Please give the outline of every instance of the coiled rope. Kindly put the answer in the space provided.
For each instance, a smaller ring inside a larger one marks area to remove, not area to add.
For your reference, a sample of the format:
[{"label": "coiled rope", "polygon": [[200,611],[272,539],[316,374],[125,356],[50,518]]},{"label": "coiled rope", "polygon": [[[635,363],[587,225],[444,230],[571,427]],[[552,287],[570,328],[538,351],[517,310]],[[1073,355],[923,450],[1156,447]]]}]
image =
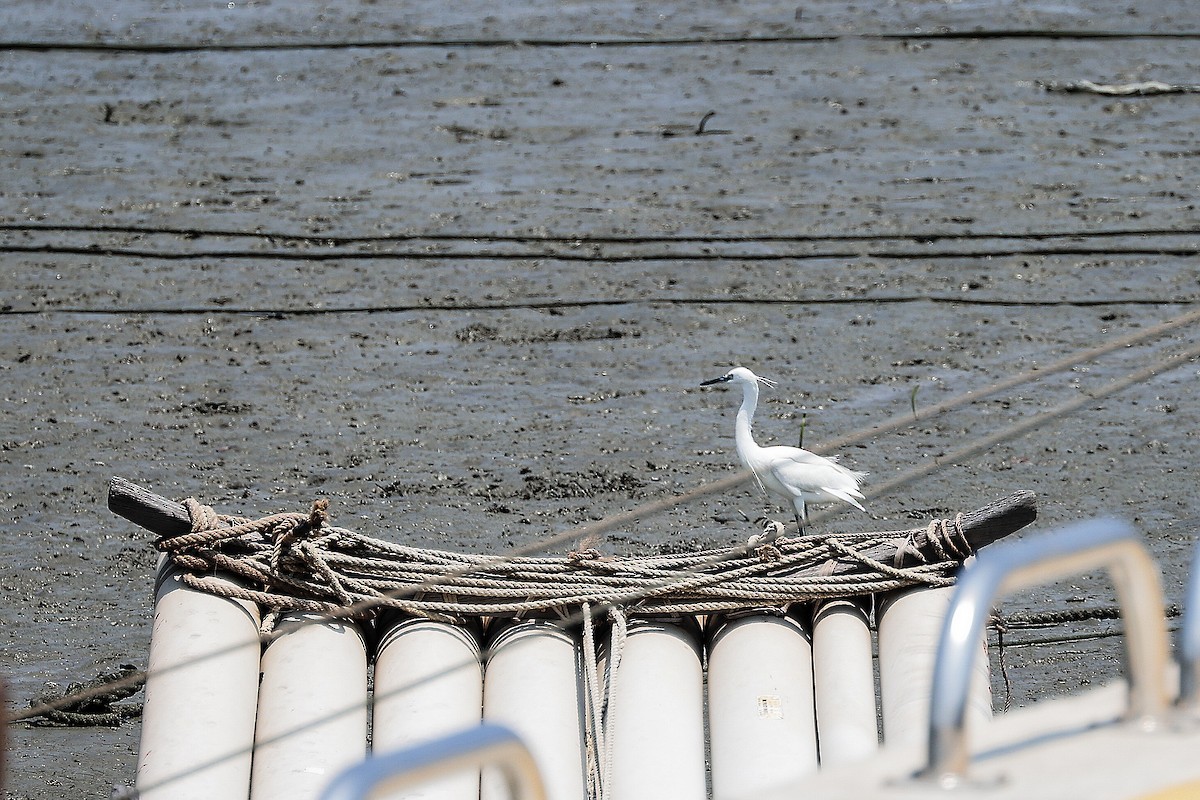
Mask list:
[{"label": "coiled rope", "polygon": [[[319,500],[308,514],[281,513],[254,520],[218,514],[192,498],[183,503],[193,523],[188,533],[160,538],[156,547],[167,553],[187,585],[202,591],[254,602],[273,612],[299,611],[346,617],[368,617],[384,607],[435,620],[457,622],[470,617],[517,616],[548,613],[566,617],[585,608],[621,606],[641,614],[703,614],[883,592],[915,585],[948,586],[963,559],[974,552],[962,529],[961,518],[934,521],[924,528],[870,533],[841,533],[779,540],[753,551],[741,546],[678,555],[612,558],[591,550],[555,556],[502,559],[399,545],[329,524],[327,503]],[[896,554],[890,565],[869,554],[881,547]]]}]

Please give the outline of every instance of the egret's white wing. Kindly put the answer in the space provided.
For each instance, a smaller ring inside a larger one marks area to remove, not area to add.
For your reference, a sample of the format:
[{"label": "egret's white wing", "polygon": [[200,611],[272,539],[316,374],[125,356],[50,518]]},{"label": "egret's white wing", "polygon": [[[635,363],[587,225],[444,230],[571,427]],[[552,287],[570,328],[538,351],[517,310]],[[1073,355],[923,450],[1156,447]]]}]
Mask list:
[{"label": "egret's white wing", "polygon": [[771,456],[771,470],[774,477],[794,494],[803,493],[825,493],[861,508],[857,500],[865,497],[857,487],[866,473],[851,470],[837,463],[832,459],[823,457],[799,448],[783,447],[768,448]]}]

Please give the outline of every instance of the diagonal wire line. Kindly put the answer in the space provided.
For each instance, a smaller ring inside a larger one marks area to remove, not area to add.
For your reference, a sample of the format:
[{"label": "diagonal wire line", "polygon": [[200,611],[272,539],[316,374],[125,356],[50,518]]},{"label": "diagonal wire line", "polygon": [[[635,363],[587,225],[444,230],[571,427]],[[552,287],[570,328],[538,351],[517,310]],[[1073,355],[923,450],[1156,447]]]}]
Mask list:
[{"label": "diagonal wire line", "polygon": [[[874,487],[868,496],[877,497],[952,463],[987,449],[995,444],[1023,435],[1045,423],[1074,411],[1088,404],[1200,358],[1200,344],[1160,360],[1142,369],[1136,370],[1091,391],[1085,391],[1078,396],[1044,412],[1030,416],[991,435],[943,456]],[[362,706],[356,703],[348,707],[332,712],[319,720],[311,720],[292,730],[279,733],[270,742],[282,740],[307,728],[352,713],[357,713]],[[240,748],[178,775],[175,780],[210,767],[229,758],[244,756],[248,749]],[[444,672],[422,678],[369,701],[373,702],[414,689],[422,683],[435,680]],[[632,596],[599,605],[590,611],[592,617],[605,613],[610,606],[638,599]],[[131,685],[146,677],[144,672],[134,674],[108,685],[108,689],[122,685]],[[36,707],[10,716],[10,722],[45,713]],[[559,623],[568,626],[582,622],[583,611],[571,615]],[[730,557],[729,553],[725,553],[691,569],[698,570]],[[242,644],[228,647],[204,657],[211,658],[238,647],[251,646],[255,642],[247,642]],[[836,512],[825,511],[814,515],[814,522],[826,518]],[[266,634],[259,641],[269,641],[276,639],[281,634]],[[485,661],[490,653],[490,648],[484,648],[478,658]],[[467,662],[446,668],[446,672],[466,666]],[[747,546],[731,549],[730,553],[751,549]],[[81,695],[60,701],[67,702],[80,699]],[[726,479],[715,483],[727,483],[732,479]],[[174,669],[187,665],[178,665],[167,669]],[[509,554],[506,558],[513,558],[516,554]]]},{"label": "diagonal wire line", "polygon": [[[921,465],[875,487],[867,496],[874,497],[882,496],[914,480],[983,451],[1001,442],[1019,437],[1051,421],[1111,395],[1200,358],[1200,344],[1125,375],[1091,391],[1087,391],[1046,411],[1025,418],[971,444]],[[374,695],[369,702],[376,702],[413,690],[446,674],[476,662],[472,660],[445,667],[442,672],[428,675],[387,692]],[[309,726],[318,725],[360,710],[362,706],[356,703],[272,737],[272,743],[302,732]],[[588,612],[593,619],[605,613],[609,607],[635,601],[641,596],[637,593],[600,604]],[[244,756],[248,749],[243,748],[192,769],[197,772],[214,765],[224,759]],[[582,622],[585,615],[582,610],[566,617],[558,623],[568,628]],[[699,570],[729,557],[727,552],[685,571]],[[484,662],[490,656],[491,648],[486,646],[481,648],[478,660]],[[813,521],[827,518],[837,511],[823,511],[813,515]],[[747,545],[729,552],[752,549]],[[662,586],[669,586],[672,581],[666,579]],[[266,742],[256,742],[255,747]]]},{"label": "diagonal wire line", "polygon": [[[1156,337],[1200,319],[1200,309],[1093,348],[1078,352],[1042,368],[1029,370],[978,390],[973,390],[912,414],[900,414],[882,425],[858,431],[828,443],[821,450],[843,447],[945,412],[1001,391],[1066,369],[1112,351]],[[869,498],[880,496],[955,461],[1027,432],[1050,420],[1071,412],[1089,403],[1200,357],[1200,345],[1132,373],[1047,411],[1027,418],[992,435],[875,486],[867,493]],[[579,538],[598,534],[704,496],[735,488],[751,478],[750,471],[744,470],[731,476],[708,483],[680,495],[659,499],[597,521],[569,528],[550,537],[515,548],[505,555],[449,571],[439,578],[457,577],[493,566]],[[10,713],[6,720],[13,722],[29,719],[112,689],[136,685],[146,679],[146,673],[140,670],[100,687]],[[697,571],[725,560],[743,556],[752,548],[742,544],[689,569]],[[436,578],[415,587],[405,587],[388,593],[388,597],[401,598],[437,589]],[[353,614],[367,610],[375,604],[371,601],[362,601],[338,610],[338,614]],[[247,642],[226,647],[203,658],[214,658],[251,643]],[[826,510],[813,514],[812,522],[819,522],[838,512]],[[275,632],[260,635],[259,644],[268,644],[281,634]],[[594,608],[594,614],[607,612],[608,604]],[[564,624],[573,624],[582,620],[573,615]],[[615,602],[629,602],[640,598],[631,596]],[[187,666],[181,664],[166,668],[170,670]]]}]

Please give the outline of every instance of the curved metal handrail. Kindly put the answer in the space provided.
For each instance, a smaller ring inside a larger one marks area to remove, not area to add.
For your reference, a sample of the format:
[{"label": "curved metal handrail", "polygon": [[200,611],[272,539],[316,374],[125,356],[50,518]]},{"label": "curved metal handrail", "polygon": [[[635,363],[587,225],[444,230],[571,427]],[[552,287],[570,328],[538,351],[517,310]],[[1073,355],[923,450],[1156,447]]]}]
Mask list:
[{"label": "curved metal handrail", "polygon": [[373,791],[384,788],[395,790],[420,784],[456,771],[494,765],[502,771],[509,785],[511,797],[526,800],[546,800],[545,788],[532,755],[517,734],[503,726],[487,723],[477,727],[397,751],[370,757],[338,774],[323,791],[319,800],[363,800]]},{"label": "curved metal handrail", "polygon": [[1170,694],[1166,677],[1168,647],[1161,583],[1156,565],[1132,528],[1124,522],[1104,519],[1075,524],[1043,536],[992,546],[962,571],[942,628],[933,674],[930,711],[928,763],[920,776],[950,787],[964,779],[970,758],[965,723],[972,664],[992,605],[999,596],[1013,591],[1100,568],[1108,570],[1114,583],[1125,630],[1129,691],[1129,705],[1126,716],[1149,726],[1167,710]]},{"label": "curved metal handrail", "polygon": [[1184,613],[1179,640],[1180,662],[1180,695],[1178,703],[1182,707],[1200,710],[1200,543],[1198,543],[1193,552],[1188,583],[1186,587],[1184,601]]}]

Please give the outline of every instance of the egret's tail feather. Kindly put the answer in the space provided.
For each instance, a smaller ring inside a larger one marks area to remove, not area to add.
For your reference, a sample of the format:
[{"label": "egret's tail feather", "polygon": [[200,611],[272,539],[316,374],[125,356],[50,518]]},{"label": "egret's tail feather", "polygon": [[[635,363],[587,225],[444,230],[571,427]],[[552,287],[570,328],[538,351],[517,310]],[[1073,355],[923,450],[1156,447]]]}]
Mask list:
[{"label": "egret's tail feather", "polygon": [[865,497],[862,493],[856,490],[853,491],[827,487],[823,487],[822,490],[829,495],[845,502],[863,511],[866,510],[858,500]]}]

